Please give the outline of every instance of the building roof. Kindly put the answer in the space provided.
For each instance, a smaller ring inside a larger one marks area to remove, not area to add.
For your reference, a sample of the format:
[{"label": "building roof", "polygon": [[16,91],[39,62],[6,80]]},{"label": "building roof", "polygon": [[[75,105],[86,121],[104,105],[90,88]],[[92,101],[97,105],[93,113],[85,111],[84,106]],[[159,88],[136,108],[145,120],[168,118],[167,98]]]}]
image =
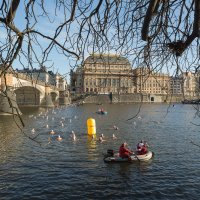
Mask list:
[{"label": "building roof", "polygon": [[60,74],[56,74],[52,71],[47,71],[47,68],[43,66],[44,67],[42,67],[39,69],[34,68],[32,69],[27,68],[21,69],[16,69],[17,72],[21,73],[32,74],[37,73],[38,74],[42,74],[43,73],[48,74],[54,77],[54,76],[59,75],[60,77]]},{"label": "building roof", "polygon": [[117,64],[130,65],[130,63],[128,59],[124,57],[118,55],[106,54],[93,54],[86,58],[86,59],[84,63],[98,63],[113,64]]}]

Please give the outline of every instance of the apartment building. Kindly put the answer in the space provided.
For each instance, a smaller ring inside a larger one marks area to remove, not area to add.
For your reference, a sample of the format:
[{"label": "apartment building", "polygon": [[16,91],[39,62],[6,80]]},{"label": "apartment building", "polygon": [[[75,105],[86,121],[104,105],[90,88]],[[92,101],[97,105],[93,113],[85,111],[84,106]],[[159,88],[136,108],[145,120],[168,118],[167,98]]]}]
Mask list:
[{"label": "apartment building", "polygon": [[139,67],[135,69],[134,68],[133,72],[135,79],[136,94],[137,93],[156,94],[168,94],[170,91],[170,76],[166,74],[162,73],[157,73],[152,70],[152,69],[145,67]]}]

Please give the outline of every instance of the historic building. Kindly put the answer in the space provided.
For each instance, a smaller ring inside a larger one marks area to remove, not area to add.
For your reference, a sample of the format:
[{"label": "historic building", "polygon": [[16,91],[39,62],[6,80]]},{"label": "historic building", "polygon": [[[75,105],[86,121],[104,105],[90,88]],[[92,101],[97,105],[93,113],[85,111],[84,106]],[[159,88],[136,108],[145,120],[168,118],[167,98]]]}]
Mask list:
[{"label": "historic building", "polygon": [[152,69],[144,66],[133,69],[132,68],[129,61],[126,58],[116,55],[98,54],[94,54],[89,56],[84,62],[82,66],[77,67],[76,71],[71,71],[70,75],[71,89],[74,93],[79,94],[107,94],[112,92],[114,94],[123,94],[140,93],[149,95],[149,99],[164,95],[184,95],[187,97],[198,97],[200,89],[200,73],[198,72],[194,74],[189,72],[183,73],[177,77],[170,76],[167,74],[159,72],[156,72]]},{"label": "historic building", "polygon": [[183,78],[179,76],[177,77],[170,77],[170,86],[171,94],[174,95],[179,95],[183,94]]},{"label": "historic building", "polygon": [[70,90],[72,93],[76,93],[79,94],[83,93],[83,76],[84,68],[80,66],[78,67],[77,68],[75,72],[72,69],[70,72]]},{"label": "historic building", "polygon": [[150,69],[146,67],[139,67],[135,69],[134,68],[133,72],[135,79],[136,94],[137,93],[156,94],[168,94],[170,91],[170,76],[166,74],[160,73],[156,73]]},{"label": "historic building", "polygon": [[199,97],[200,87],[200,73],[198,72],[196,73],[186,72],[184,73],[183,73],[181,77],[182,77],[183,81],[183,93],[185,96],[192,97]]},{"label": "historic building", "polygon": [[84,62],[83,66],[77,68],[76,72],[71,72],[71,84],[72,90],[78,93],[94,93],[98,94],[115,93],[134,93],[134,89],[135,90],[133,77],[132,70],[130,63],[126,58],[117,55],[103,54],[93,54],[88,57]]},{"label": "historic building", "polygon": [[25,68],[22,70],[20,70],[16,69],[16,72],[20,74],[22,74],[29,77],[34,80],[38,80],[50,85],[54,85],[54,86],[62,91],[66,91],[67,89],[67,83],[65,79],[58,73],[56,73],[56,74],[51,71],[48,71],[46,67],[44,66],[43,65],[40,69],[36,69],[36,68],[33,69]]}]

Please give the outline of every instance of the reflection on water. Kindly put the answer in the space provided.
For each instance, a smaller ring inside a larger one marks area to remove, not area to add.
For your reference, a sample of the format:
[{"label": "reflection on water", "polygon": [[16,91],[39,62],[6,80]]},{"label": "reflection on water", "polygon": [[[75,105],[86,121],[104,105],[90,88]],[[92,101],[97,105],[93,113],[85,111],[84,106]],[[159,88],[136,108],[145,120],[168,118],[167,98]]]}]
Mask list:
[{"label": "reflection on water", "polygon": [[[20,131],[12,117],[0,117],[0,191],[1,199],[103,199],[101,198],[110,199],[148,199],[198,199],[199,195],[199,188],[200,160],[198,156],[199,151],[199,147],[191,144],[191,140],[197,143],[200,142],[200,136],[198,127],[189,122],[197,123],[197,119],[193,117],[195,112],[190,105],[175,105],[175,107],[170,107],[165,104],[144,104],[141,109],[139,115],[131,120],[127,120],[138,113],[138,104],[107,104],[102,106],[108,111],[107,115],[97,115],[98,105],[87,105],[76,107],[57,108],[53,109],[37,108],[22,108],[23,115],[22,117],[26,127],[23,128],[24,134]],[[135,149],[137,142],[142,139],[148,141],[151,150],[155,152],[155,156],[151,161],[143,163],[137,163],[107,164],[103,162],[103,155],[108,149],[112,149],[117,152],[122,142],[127,141],[131,149]],[[97,136],[93,139],[87,135],[87,129],[86,120],[91,117],[96,120],[97,132]],[[105,141],[101,143],[97,140],[102,133],[105,137]],[[77,137],[76,141],[72,141],[71,134],[73,130]],[[62,137],[63,141],[57,141],[58,134]],[[32,141],[28,137],[35,138],[36,142]],[[117,130],[113,129],[114,125],[120,128]],[[113,134],[118,138],[113,140]],[[49,134],[53,130],[56,134]]]},{"label": "reflection on water", "polygon": [[98,156],[96,152],[97,152],[97,139],[95,134],[94,136],[95,137],[87,136],[87,141],[88,155],[88,160],[92,161],[97,160],[97,156]]}]

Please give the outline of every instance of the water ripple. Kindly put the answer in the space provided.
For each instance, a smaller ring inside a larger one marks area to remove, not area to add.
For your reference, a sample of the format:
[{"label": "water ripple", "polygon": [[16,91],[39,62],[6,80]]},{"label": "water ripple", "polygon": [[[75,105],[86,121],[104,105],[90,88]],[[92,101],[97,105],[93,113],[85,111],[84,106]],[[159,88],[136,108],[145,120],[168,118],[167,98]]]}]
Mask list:
[{"label": "water ripple", "polygon": [[[171,199],[175,200],[180,199],[199,199],[200,177],[200,169],[199,148],[191,144],[191,140],[196,142],[200,141],[199,129],[188,122],[193,120],[194,112],[190,107],[179,105],[175,106],[174,110],[170,107],[170,112],[166,115],[168,105],[162,104],[144,104],[140,113],[141,119],[136,118],[132,121],[124,121],[131,116],[134,116],[138,109],[137,104],[130,104],[128,105],[105,105],[105,109],[109,111],[107,116],[99,116],[94,112],[99,108],[95,105],[86,105],[78,107],[70,107],[61,109],[49,110],[48,115],[48,119],[42,115],[38,116],[39,113],[45,113],[46,109],[40,109],[23,116],[26,126],[24,130],[30,137],[35,136],[31,131],[34,127],[38,135],[37,140],[42,146],[37,143],[30,140],[18,130],[12,118],[0,118],[1,141],[0,146],[0,196],[2,200],[13,199],[88,199],[148,199]],[[147,140],[151,148],[155,153],[155,157],[148,163],[116,164],[111,165],[103,162],[103,155],[109,147],[117,152],[121,142],[128,141],[130,147],[134,150],[137,142],[142,139]],[[97,141],[92,141],[87,137],[86,120],[90,117],[95,117],[97,126]],[[78,139],[76,142],[72,142],[70,135],[72,130],[74,130]],[[98,143],[98,137],[102,132],[105,136],[105,143]],[[63,142],[58,142],[56,138],[59,133],[63,138]],[[49,133],[53,129],[58,133],[52,137]],[[113,124],[119,126],[118,131],[112,129]],[[114,141],[111,137],[114,132],[118,139]],[[63,120],[64,126],[60,126],[60,120]],[[48,122],[49,128],[45,128]]]}]

